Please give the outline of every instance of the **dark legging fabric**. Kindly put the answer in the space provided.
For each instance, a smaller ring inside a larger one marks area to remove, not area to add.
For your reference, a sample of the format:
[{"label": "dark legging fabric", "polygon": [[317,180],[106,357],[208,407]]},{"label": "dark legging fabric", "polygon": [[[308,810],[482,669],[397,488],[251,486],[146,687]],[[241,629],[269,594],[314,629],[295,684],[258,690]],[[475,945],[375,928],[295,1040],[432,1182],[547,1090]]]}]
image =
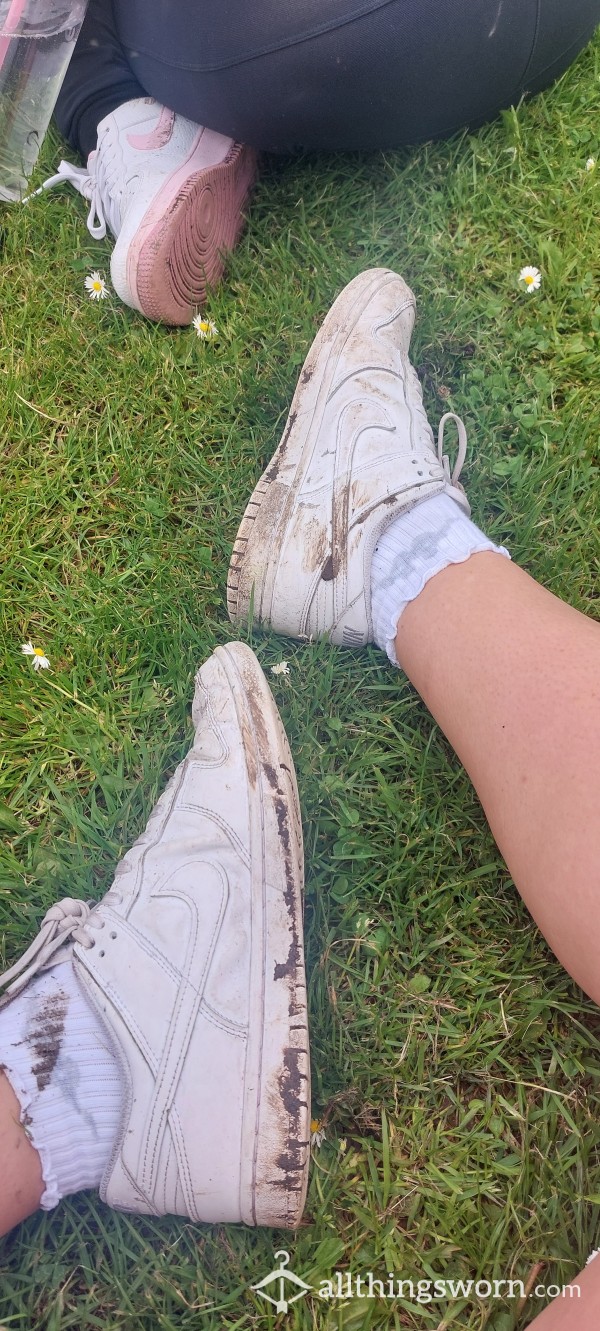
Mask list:
[{"label": "dark legging fabric", "polygon": [[477,126],[510,105],[548,85],[566,69],[600,24],[600,0],[217,0],[92,0],[57,106],[57,121],[61,131],[84,156],[95,146],[97,121],[127,99],[148,95],[186,117],[260,149],[286,153],[298,149],[341,150],[388,148],[449,135],[465,126]]}]

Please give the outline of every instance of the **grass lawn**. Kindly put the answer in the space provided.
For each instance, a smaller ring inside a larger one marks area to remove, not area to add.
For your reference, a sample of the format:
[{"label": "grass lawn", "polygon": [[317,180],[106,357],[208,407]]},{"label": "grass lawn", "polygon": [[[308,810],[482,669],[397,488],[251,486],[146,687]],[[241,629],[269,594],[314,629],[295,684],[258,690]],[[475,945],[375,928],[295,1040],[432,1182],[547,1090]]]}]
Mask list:
[{"label": "grass lawn", "polygon": [[[64,895],[99,898],[189,742],[193,671],[217,645],[230,639],[223,594],[230,551],[247,497],[277,443],[306,350],[335,295],[359,270],[384,264],[401,272],[416,292],[420,312],[412,348],[433,425],[447,408],[464,416],[471,440],[465,478],[476,519],[534,575],[586,613],[596,614],[598,569],[600,46],[598,38],[554,89],[475,134],[392,154],[267,161],[254,197],[249,227],[208,310],[221,332],[217,342],[152,325],[111,298],[95,304],[85,296],[84,277],[96,268],[109,277],[110,242],[95,243],[85,228],[85,203],[67,189],[0,211],[0,442],[1,454],[0,939],[7,964],[26,947],[50,903]],[[313,1113],[324,1120],[327,1139],[315,1150],[305,1225],[296,1235],[120,1216],[87,1193],[31,1220],[2,1244],[0,1322],[4,1330],[235,1331],[276,1326],[276,1312],[248,1288],[272,1270],[275,1250],[286,1248],[294,1271],[316,1287],[338,1270],[406,1278],[529,1279],[559,1285],[573,1278],[598,1240],[600,1023],[597,1010],[560,969],[517,897],[467,777],[417,695],[376,649],[353,655],[320,643],[307,647],[256,634],[251,642],[264,668],[287,658],[290,676],[269,676],[295,756],[305,824],[307,953],[313,1061]],[[486,1328],[503,1331],[527,1326],[545,1300],[355,1301],[331,1303],[309,1294],[278,1322],[287,1328]],[[29,638],[48,653],[53,671],[35,674],[19,648]],[[33,183],[50,174],[66,147],[50,134]],[[528,295],[518,289],[518,271],[528,263],[542,269],[542,289]]]}]

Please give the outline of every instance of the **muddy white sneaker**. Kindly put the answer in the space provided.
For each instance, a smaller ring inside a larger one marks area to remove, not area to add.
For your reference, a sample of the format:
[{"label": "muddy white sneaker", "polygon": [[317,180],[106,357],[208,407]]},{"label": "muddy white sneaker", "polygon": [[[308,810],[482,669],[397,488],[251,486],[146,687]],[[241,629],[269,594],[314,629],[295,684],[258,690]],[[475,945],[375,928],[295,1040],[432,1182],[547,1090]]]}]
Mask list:
[{"label": "muddy white sneaker", "polygon": [[443,450],[443,421],[437,451],[423,405],[419,380],[407,357],[415,315],[415,297],[401,277],[388,270],[374,268],[357,276],[335,301],[312,346],[301,373],[282,440],[248,503],[234,546],[228,577],[228,612],[234,622],[247,622],[251,608],[254,622],[300,640],[327,634],[334,643],[357,647],[373,641],[370,589],[371,556],[381,533],[391,519],[437,493],[448,492],[468,515],[470,508],[458,480],[467,439],[461,421],[459,458],[452,474]]},{"label": "muddy white sneaker", "polygon": [[122,300],[151,319],[174,325],[188,325],[197,309],[205,302],[207,288],[214,286],[223,274],[224,254],[234,248],[244,223],[243,211],[256,175],[256,155],[254,150],[179,116],[150,98],[129,100],[103,119],[98,126],[98,143],[84,169],[62,161],[57,172],[35,194],[67,180],[91,203],[87,226],[94,238],[103,239],[108,228],[116,240],[111,262],[111,277],[115,291]]},{"label": "muddy white sneaker", "polygon": [[84,902],[66,901],[49,911],[37,941],[4,979],[14,997],[36,972],[72,960],[76,977],[103,1023],[121,1066],[125,1091],[123,1117],[100,1189],[102,1198],[117,1209],[152,1214],[178,1213],[194,1220],[296,1227],[305,1201],[309,1154],[310,1086],[302,928],[302,834],[294,769],[285,734],[263,673],[249,647],[233,642],[217,650],[197,675],[193,714],[196,730],[194,745],[162,795],[141,838],[123,860],[105,899],[91,910]]}]

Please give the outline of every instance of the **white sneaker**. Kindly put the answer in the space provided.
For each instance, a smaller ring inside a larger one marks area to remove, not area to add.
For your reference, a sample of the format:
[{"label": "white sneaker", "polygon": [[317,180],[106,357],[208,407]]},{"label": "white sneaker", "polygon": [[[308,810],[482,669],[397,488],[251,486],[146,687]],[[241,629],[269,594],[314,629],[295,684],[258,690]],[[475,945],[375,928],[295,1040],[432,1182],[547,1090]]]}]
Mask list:
[{"label": "white sneaker", "polygon": [[309,1155],[310,1091],[301,895],[303,877],[302,834],[294,768],[283,727],[262,670],[248,646],[232,643],[218,649],[198,673],[193,710],[196,733],[193,747],[156,805],[144,834],[120,864],[113,885],[98,906],[68,900],[50,909],[35,943],[3,980],[13,997],[38,970],[72,959],[79,983],[101,1017],[122,1069],[125,1092],[122,1125],[99,1193],[117,1209],[152,1214],[180,1213],[195,1221],[236,1222],[294,1228],[300,1222],[306,1191]]},{"label": "white sneaker", "polygon": [[[467,514],[471,511],[458,480],[466,448],[464,424],[450,413],[441,421],[437,454],[423,405],[419,380],[407,357],[417,302],[400,276],[386,269],[373,269],[356,276],[335,301],[312,346],[301,373],[282,440],[249,501],[235,541],[228,577],[228,611],[233,622],[247,622],[251,607],[254,621],[289,637],[304,639],[327,634],[333,643],[357,647],[373,641],[370,589],[371,558],[382,530],[394,517],[435,494],[449,492]],[[443,427],[449,414],[459,423],[459,458],[452,474],[443,451]]]},{"label": "white sneaker", "polygon": [[127,101],[98,124],[98,143],[84,168],[62,161],[56,174],[25,200],[67,180],[91,203],[87,226],[93,238],[103,239],[108,228],[116,239],[111,262],[111,277],[115,291],[124,302],[149,317],[173,325],[189,324],[197,308],[205,302],[207,288],[215,285],[223,274],[223,254],[234,248],[244,223],[243,211],[256,175],[256,152],[178,115],[148,98]]}]

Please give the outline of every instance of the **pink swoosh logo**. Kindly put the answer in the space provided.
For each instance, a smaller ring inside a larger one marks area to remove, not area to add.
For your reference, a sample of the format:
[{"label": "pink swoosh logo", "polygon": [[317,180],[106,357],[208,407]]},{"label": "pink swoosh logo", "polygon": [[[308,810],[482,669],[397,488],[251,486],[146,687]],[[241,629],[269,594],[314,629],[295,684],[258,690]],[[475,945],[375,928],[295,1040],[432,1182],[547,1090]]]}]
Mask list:
[{"label": "pink swoosh logo", "polygon": [[148,134],[139,135],[135,134],[127,134],[127,141],[132,147],[143,151],[148,151],[164,147],[169,141],[173,132],[175,113],[167,108],[163,107],[158,121],[154,129]]}]

